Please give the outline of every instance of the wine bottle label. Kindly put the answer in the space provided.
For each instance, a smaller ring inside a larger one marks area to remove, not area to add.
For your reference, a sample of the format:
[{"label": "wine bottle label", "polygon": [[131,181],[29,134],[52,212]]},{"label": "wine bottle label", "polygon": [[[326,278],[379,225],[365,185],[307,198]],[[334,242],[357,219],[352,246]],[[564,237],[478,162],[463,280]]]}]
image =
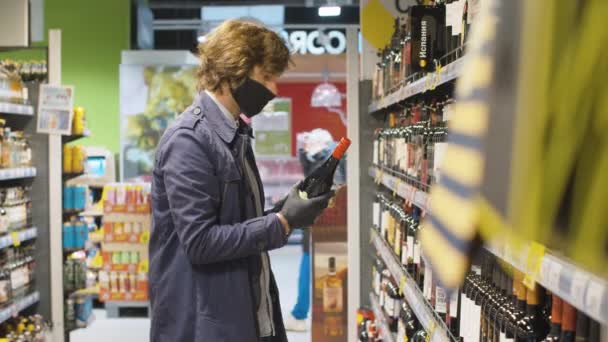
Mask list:
[{"label": "wine bottle label", "polygon": [[466,0],[459,0],[453,2],[451,7],[453,19],[451,21],[452,31],[452,35],[456,36],[462,34],[463,30],[462,29],[463,26],[462,17]]},{"label": "wine bottle label", "polygon": [[383,211],[381,225],[381,233],[382,237],[386,239],[389,222],[390,218],[391,218],[390,214],[388,210],[384,210],[386,211]]},{"label": "wine bottle label", "polygon": [[[465,319],[461,319],[459,323],[459,327],[460,335],[463,337],[464,341],[468,341],[468,321]],[[466,294],[462,293],[461,298],[461,317],[471,317],[469,316],[468,305],[468,300],[465,295]]]},{"label": "wine bottle label", "polygon": [[434,177],[436,180],[436,182],[439,182],[441,177],[441,170],[446,150],[447,150],[447,143],[443,143],[439,142],[440,143],[435,143],[434,148],[434,152],[433,169]]},{"label": "wine bottle label", "polygon": [[445,289],[439,286],[436,286],[435,291],[435,310],[440,314],[446,314],[447,312],[447,295]]},{"label": "wine bottle label", "polygon": [[413,256],[414,264],[419,265],[421,261],[421,248],[419,240],[414,243],[413,254]]},{"label": "wine bottle label", "polygon": [[427,268],[427,272],[425,272],[425,274],[423,286],[423,294],[426,299],[430,301],[432,298],[432,281],[433,275],[429,268]]},{"label": "wine bottle label", "polygon": [[395,299],[394,301],[394,305],[392,315],[393,317],[398,318],[400,314],[401,307],[401,303],[402,301],[398,299]]},{"label": "wine bottle label", "polygon": [[409,246],[408,238],[406,237],[402,242],[402,243],[401,264],[405,266],[408,265],[408,256],[410,252],[409,251],[410,247]]},{"label": "wine bottle label", "polygon": [[323,304],[324,312],[343,312],[343,304],[342,287],[336,286],[326,286],[323,290]]},{"label": "wine bottle label", "polygon": [[404,342],[406,337],[406,333],[405,326],[402,320],[399,320],[398,323],[397,341],[398,342]]},{"label": "wine bottle label", "polygon": [[385,300],[384,307],[386,312],[390,315],[393,313],[394,309],[394,299],[387,295],[385,295]]},{"label": "wine bottle label", "polygon": [[380,227],[380,203],[378,202],[374,202],[372,205],[372,215],[373,225],[376,229]]},{"label": "wine bottle label", "polygon": [[373,143],[373,164],[378,165],[379,161],[379,143],[376,139]]},{"label": "wine bottle label", "polygon": [[475,318],[474,323],[475,329],[474,331],[475,333],[474,337],[475,341],[479,341],[481,336],[481,316],[482,312],[481,310],[481,306],[474,303],[473,304],[475,305],[474,310],[475,313],[473,317]]},{"label": "wine bottle label", "polygon": [[415,249],[414,238],[412,235],[408,235],[407,240],[408,252],[408,256],[406,256],[410,259],[415,260],[414,257]]},{"label": "wine bottle label", "polygon": [[401,254],[401,250],[402,244],[401,240],[402,240],[400,227],[396,226],[395,228],[394,237],[395,235],[394,242],[394,251],[397,256],[400,256]]},{"label": "wine bottle label", "polygon": [[449,306],[450,317],[455,318],[459,317],[458,316],[458,291],[455,291],[451,293],[449,297],[450,297],[450,308]]}]

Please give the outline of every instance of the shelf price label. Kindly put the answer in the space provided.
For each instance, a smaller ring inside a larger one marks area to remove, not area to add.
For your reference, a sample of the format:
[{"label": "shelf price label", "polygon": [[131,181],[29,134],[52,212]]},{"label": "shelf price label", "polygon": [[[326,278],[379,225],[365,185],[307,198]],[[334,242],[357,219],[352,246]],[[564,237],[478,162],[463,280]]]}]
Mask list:
[{"label": "shelf price label", "polygon": [[11,234],[11,238],[13,246],[15,247],[19,247],[21,245],[21,241],[18,232],[12,232]]},{"label": "shelf price label", "polygon": [[523,282],[525,286],[531,289],[535,289],[534,288],[541,266],[545,251],[545,246],[535,242],[532,242],[529,247],[526,268],[525,276]]},{"label": "shelf price label", "polygon": [[601,317],[602,310],[602,306],[606,293],[605,287],[601,284],[597,282],[590,281],[588,286],[584,304],[586,308],[588,308],[589,312],[596,315],[597,317]]},{"label": "shelf price label", "polygon": [[407,279],[405,275],[403,273],[400,280],[399,289],[399,291],[402,296],[404,296],[405,292],[406,279]]},{"label": "shelf price label", "polygon": [[146,230],[142,232],[140,236],[140,243],[143,244],[147,245],[150,239],[150,232],[147,230]]},{"label": "shelf price label", "polygon": [[574,274],[570,291],[570,294],[573,300],[573,304],[578,304],[581,306],[585,304],[585,299],[588,286],[589,282],[589,276],[582,272],[574,272]]}]

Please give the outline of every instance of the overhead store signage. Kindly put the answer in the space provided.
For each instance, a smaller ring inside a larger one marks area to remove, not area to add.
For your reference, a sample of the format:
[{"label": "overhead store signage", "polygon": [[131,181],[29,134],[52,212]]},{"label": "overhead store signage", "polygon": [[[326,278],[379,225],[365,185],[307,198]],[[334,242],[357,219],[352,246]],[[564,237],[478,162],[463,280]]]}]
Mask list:
[{"label": "overhead store signage", "polygon": [[318,55],[327,54],[341,54],[345,52],[346,48],[346,38],[345,33],[339,30],[330,30],[326,31],[314,30],[309,31],[305,30],[295,30],[293,31],[281,31],[280,33],[285,40],[290,44],[294,53],[305,55],[306,54]]}]

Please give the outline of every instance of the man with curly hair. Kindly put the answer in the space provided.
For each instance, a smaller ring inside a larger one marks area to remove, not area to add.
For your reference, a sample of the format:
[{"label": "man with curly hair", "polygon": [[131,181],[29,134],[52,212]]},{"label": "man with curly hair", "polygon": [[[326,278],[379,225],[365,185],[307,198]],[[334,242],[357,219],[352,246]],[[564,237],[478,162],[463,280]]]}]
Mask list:
[{"label": "man with curly hair", "polygon": [[263,212],[264,193],[250,143],[251,129],[240,117],[244,115],[250,118],[258,113],[277,93],[277,80],[290,64],[290,52],[278,34],[258,24],[235,20],[225,22],[207,36],[205,41],[199,45],[200,66],[198,72],[199,92],[192,104],[163,135],[157,148],[152,187],[153,222],[150,243],[150,264],[151,342],[220,342],[282,342],[287,340],[280,307],[278,291],[271,269],[267,251],[284,246],[293,227],[309,227],[328,204],[331,193],[309,199],[300,198],[297,186],[271,211]]}]

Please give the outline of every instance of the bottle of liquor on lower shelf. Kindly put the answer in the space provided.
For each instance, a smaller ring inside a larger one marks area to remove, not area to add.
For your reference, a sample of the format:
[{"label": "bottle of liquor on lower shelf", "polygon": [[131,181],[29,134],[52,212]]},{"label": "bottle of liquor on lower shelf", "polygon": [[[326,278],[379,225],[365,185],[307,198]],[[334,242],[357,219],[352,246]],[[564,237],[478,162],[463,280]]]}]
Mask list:
[{"label": "bottle of liquor on lower shelf", "polygon": [[401,308],[398,325],[397,341],[404,341],[411,340],[413,336],[418,329],[419,324],[415,315],[409,306],[406,301],[401,301]]},{"label": "bottle of liquor on lower shelf", "polygon": [[402,296],[400,295],[398,286],[392,277],[387,280],[385,291],[386,292],[385,303],[384,309],[387,315],[389,328],[391,332],[396,333],[398,329],[399,316],[401,308]]},{"label": "bottle of liquor on lower shelf", "polygon": [[534,289],[526,289],[526,314],[523,319],[522,326],[524,330],[521,337],[529,341],[541,341],[546,337],[549,331],[549,328],[546,321],[542,316],[540,311],[541,307],[540,298],[543,298],[543,289],[539,286],[534,286]]},{"label": "bottle of liquor on lower shelf", "polygon": [[577,314],[577,310],[571,305],[568,302],[564,301],[562,303],[562,331],[561,336],[559,342],[574,342],[576,333]]},{"label": "bottle of liquor on lower shelf", "polygon": [[428,338],[428,335],[425,329],[421,327],[412,337],[411,340],[411,342],[426,342]]},{"label": "bottle of liquor on lower shelf", "polygon": [[551,329],[547,337],[543,340],[546,342],[558,342],[560,338],[561,333],[562,313],[562,300],[558,296],[554,295],[552,296],[551,315]]}]

